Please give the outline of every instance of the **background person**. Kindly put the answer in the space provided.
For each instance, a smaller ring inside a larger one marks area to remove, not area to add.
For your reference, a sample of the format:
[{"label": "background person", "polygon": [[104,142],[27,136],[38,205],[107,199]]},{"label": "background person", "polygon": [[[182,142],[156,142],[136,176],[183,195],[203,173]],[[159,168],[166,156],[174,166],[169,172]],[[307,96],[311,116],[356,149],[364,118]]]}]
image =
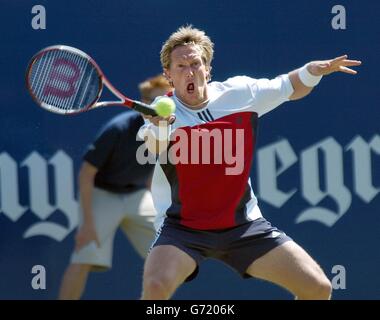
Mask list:
[{"label": "background person", "polygon": [[[59,294],[59,299],[79,299],[83,293],[89,272],[106,270],[112,267],[113,240],[117,229],[120,226],[133,246],[141,257],[145,256],[154,236],[153,222],[155,215],[151,194],[149,190],[153,166],[149,164],[141,165],[136,160],[136,151],[143,142],[135,140],[138,130],[144,122],[140,114],[133,111],[127,111],[110,120],[103,128],[93,143],[87,148],[79,174],[79,182],[81,223],[75,238],[75,249],[71,257],[71,261],[64,274]],[[139,84],[141,100],[146,103],[151,103],[157,95],[165,95],[171,88],[164,76],[158,75]]]}]

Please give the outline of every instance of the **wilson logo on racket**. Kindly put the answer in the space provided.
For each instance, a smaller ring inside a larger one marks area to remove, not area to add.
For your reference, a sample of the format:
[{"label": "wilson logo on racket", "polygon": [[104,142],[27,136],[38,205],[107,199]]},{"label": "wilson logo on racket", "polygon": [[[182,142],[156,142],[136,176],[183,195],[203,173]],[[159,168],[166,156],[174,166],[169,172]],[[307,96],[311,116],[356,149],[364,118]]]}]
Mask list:
[{"label": "wilson logo on racket", "polygon": [[63,58],[59,58],[54,60],[52,64],[52,68],[47,78],[47,82],[43,90],[44,96],[52,95],[61,98],[65,98],[72,97],[76,92],[75,85],[81,74],[79,67],[71,61]]}]

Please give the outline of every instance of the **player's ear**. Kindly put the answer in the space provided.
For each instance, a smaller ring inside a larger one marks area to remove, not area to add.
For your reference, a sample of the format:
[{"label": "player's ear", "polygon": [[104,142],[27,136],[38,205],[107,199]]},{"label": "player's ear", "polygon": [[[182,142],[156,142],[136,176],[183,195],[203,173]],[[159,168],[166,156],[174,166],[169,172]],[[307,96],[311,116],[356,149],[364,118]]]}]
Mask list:
[{"label": "player's ear", "polygon": [[206,67],[207,75],[206,77],[207,81],[211,81],[212,75],[211,77],[211,73],[212,67],[210,66],[208,66]]},{"label": "player's ear", "polygon": [[174,87],[173,82],[171,78],[170,73],[168,69],[164,69],[163,76],[164,74],[164,76],[172,87]]}]

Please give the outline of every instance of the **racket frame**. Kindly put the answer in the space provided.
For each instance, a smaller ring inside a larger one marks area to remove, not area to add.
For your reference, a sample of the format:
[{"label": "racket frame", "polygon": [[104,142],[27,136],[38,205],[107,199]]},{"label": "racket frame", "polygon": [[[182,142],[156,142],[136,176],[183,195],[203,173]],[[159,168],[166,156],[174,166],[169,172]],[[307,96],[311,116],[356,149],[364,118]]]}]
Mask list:
[{"label": "racket frame", "polygon": [[[63,45],[54,45],[45,48],[36,53],[29,62],[26,74],[26,82],[27,88],[33,99],[39,106],[51,112],[67,115],[68,114],[75,114],[87,111],[99,107],[118,105],[125,106],[148,115],[156,116],[157,115],[154,109],[150,106],[144,103],[129,98],[124,95],[112,85],[94,59],[84,52],[74,47]],[[93,66],[97,73],[99,81],[99,89],[97,94],[93,101],[83,108],[73,110],[73,109],[64,111],[57,107],[47,104],[36,97],[31,88],[31,85],[29,80],[31,71],[34,64],[40,57],[48,52],[55,50],[63,50],[70,51],[80,56],[88,61]],[[118,101],[99,101],[103,90],[104,84],[117,98],[121,99]]]}]

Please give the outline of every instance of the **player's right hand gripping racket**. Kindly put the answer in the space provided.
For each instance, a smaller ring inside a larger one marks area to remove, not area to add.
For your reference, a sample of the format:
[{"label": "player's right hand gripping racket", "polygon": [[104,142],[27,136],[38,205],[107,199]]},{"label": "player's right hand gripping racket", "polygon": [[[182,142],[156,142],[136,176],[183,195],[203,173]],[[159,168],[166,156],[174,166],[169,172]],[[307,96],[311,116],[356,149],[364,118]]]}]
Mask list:
[{"label": "player's right hand gripping racket", "polygon": [[[116,89],[110,83],[94,60],[84,52],[72,47],[61,45],[56,45],[44,49],[37,53],[31,60],[28,66],[26,74],[26,79],[27,87],[32,97],[37,104],[49,111],[61,114],[72,114],[90,110],[97,107],[116,105],[126,106],[131,108],[146,115],[156,116],[157,114],[152,107],[144,103],[130,99],[122,94]],[[98,102],[102,92],[103,84],[120,100],[116,101],[108,101]]]}]

